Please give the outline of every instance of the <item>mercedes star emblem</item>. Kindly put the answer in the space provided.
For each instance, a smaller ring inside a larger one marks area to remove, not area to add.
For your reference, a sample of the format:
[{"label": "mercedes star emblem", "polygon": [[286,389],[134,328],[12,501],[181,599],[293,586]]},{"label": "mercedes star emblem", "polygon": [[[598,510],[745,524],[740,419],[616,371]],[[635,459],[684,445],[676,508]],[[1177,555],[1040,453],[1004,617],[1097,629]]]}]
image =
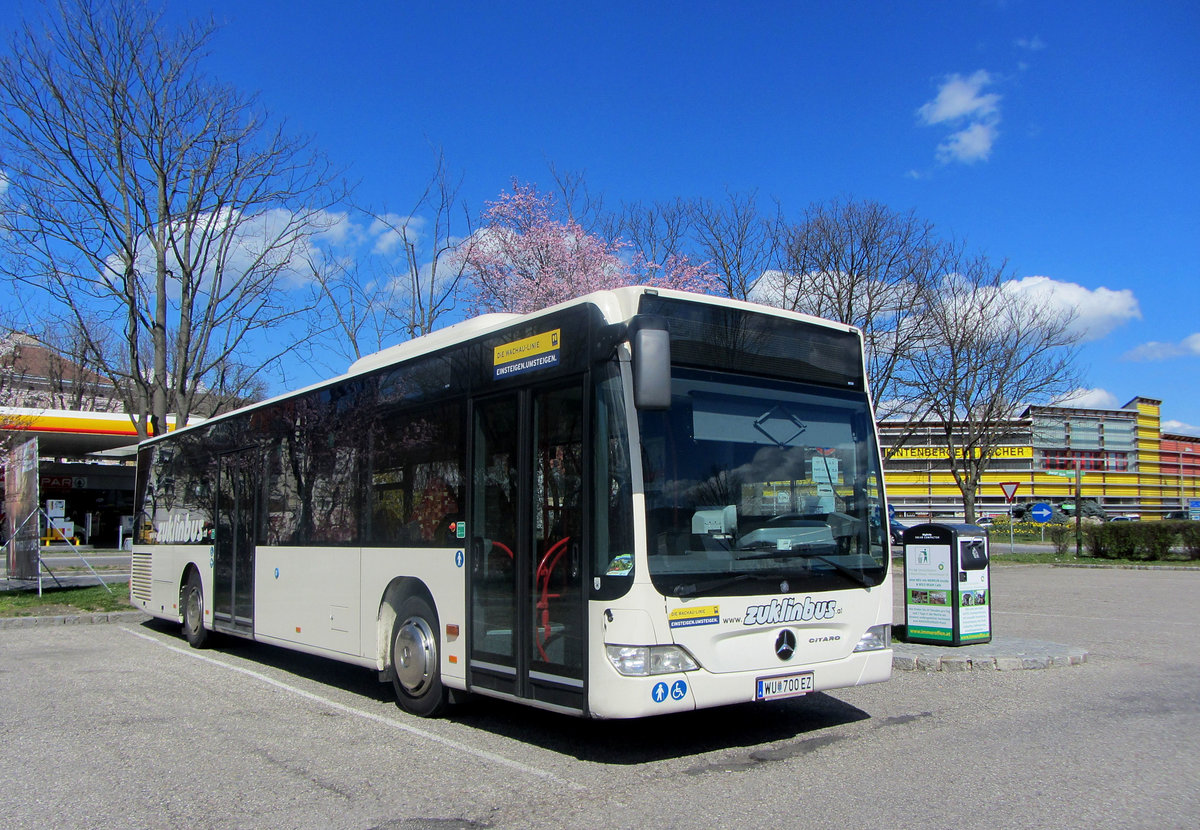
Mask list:
[{"label": "mercedes star emblem", "polygon": [[786,661],[792,657],[795,651],[796,645],[796,638],[793,632],[786,629],[781,631],[775,643],[775,652],[781,660]]}]

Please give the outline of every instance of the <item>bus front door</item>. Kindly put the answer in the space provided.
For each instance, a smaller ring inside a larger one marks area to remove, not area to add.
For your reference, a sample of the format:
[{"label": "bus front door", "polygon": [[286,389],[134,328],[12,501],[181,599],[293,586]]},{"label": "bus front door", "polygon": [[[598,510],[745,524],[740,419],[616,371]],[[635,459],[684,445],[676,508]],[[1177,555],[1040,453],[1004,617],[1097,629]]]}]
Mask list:
[{"label": "bus front door", "polygon": [[253,632],[253,586],[256,517],[260,508],[259,502],[261,459],[257,450],[240,450],[218,456],[218,484],[215,509],[214,572],[213,612],[215,629],[247,636]]},{"label": "bus front door", "polygon": [[471,602],[469,684],[476,689],[485,689],[571,711],[584,711],[585,622],[583,596],[583,514],[585,394],[582,381],[561,385],[523,390],[476,401],[473,410],[472,475],[470,516],[471,554],[470,598]]}]

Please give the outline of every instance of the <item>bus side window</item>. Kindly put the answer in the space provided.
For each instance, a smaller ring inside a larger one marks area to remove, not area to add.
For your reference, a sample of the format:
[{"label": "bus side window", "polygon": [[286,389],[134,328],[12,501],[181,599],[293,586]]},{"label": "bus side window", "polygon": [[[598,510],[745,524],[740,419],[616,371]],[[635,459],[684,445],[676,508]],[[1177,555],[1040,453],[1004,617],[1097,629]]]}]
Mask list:
[{"label": "bus side window", "polygon": [[407,547],[442,547],[454,544],[451,526],[462,515],[464,479],[463,464],[464,451],[463,406],[460,401],[452,401],[433,408],[411,409],[388,408],[380,411],[372,426],[371,450],[365,482],[368,491],[364,500],[364,533],[368,544]]}]

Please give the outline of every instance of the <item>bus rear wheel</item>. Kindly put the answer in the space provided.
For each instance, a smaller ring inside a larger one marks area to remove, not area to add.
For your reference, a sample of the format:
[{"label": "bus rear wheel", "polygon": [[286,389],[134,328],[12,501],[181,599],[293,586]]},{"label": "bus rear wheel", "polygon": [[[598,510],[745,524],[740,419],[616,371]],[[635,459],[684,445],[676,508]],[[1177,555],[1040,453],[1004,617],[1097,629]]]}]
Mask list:
[{"label": "bus rear wheel", "polygon": [[441,713],[448,704],[448,693],[441,682],[438,640],[438,621],[436,613],[427,601],[419,596],[410,596],[400,605],[392,635],[392,681],[399,707],[411,714],[430,718]]},{"label": "bus rear wheel", "polygon": [[197,573],[192,572],[189,577],[181,594],[181,606],[183,618],[182,626],[184,635],[190,645],[195,648],[203,648],[209,643],[210,633],[204,626],[203,620],[204,606],[203,592],[201,580]]}]

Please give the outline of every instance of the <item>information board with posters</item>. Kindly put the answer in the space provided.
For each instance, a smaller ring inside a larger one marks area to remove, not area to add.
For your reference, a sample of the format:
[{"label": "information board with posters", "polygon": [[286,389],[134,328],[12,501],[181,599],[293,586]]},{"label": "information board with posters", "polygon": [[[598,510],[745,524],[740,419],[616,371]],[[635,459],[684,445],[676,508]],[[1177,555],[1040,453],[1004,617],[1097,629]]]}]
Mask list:
[{"label": "information board with posters", "polygon": [[991,641],[989,556],[987,534],[975,525],[930,523],[914,526],[904,531],[905,564],[904,585],[905,591],[906,641],[957,646]]},{"label": "information board with posters", "polygon": [[34,579],[38,578],[39,524],[35,514],[39,507],[38,470],[38,440],[35,438],[11,448],[5,468],[5,512],[7,517],[5,533],[7,574],[9,579]]},{"label": "information board with posters", "polygon": [[918,543],[905,545],[906,627],[906,636],[927,639],[951,641],[953,637],[952,588],[951,545]]}]

